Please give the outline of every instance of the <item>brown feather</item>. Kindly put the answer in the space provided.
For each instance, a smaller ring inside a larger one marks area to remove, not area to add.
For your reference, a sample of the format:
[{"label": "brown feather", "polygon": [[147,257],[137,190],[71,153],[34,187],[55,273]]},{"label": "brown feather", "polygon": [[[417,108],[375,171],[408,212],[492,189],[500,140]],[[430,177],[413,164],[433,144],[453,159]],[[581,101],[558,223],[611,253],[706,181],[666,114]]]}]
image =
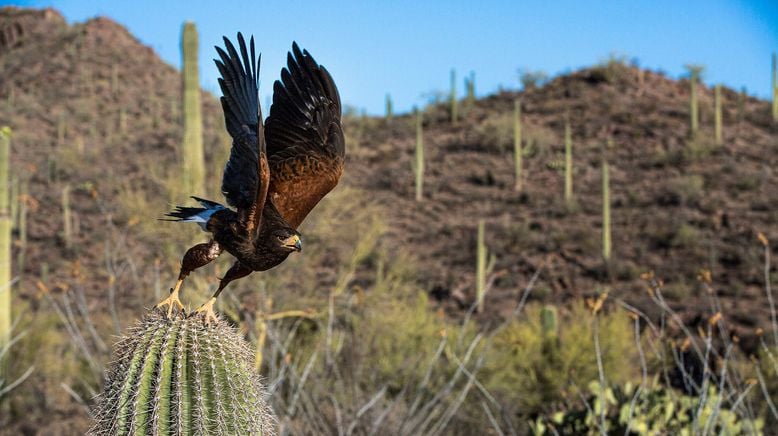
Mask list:
[{"label": "brown feather", "polygon": [[229,159],[225,167],[222,185],[222,190],[229,204],[236,207],[239,219],[249,236],[253,239],[258,234],[270,181],[270,169],[267,159],[267,152],[261,111],[258,100],[258,66],[259,60],[255,53],[254,39],[251,37],[248,49],[242,35],[238,33],[238,51],[226,37],[224,38],[225,50],[215,47],[220,59],[215,61],[221,75],[219,84],[223,94],[221,101],[224,112],[227,129],[234,140]]},{"label": "brown feather", "polygon": [[256,191],[256,197],[250,209],[246,223],[247,230],[250,235],[256,236],[261,225],[262,216],[269,188],[270,180],[270,170],[267,157],[264,129],[262,118],[261,107],[259,111],[257,123],[258,153],[257,165],[258,183]]},{"label": "brown feather", "polygon": [[278,211],[292,227],[297,228],[317,203],[336,186],[343,170],[345,151],[344,137],[341,126],[341,107],[339,94],[331,77],[324,67],[320,66],[307,51],[301,51],[295,42],[292,52],[288,56],[287,67],[281,72],[281,80],[274,83],[273,103],[265,127],[270,175],[269,197]]},{"label": "brown feather", "polygon": [[308,214],[321,199],[336,186],[343,171],[343,158],[336,156],[326,157],[310,155],[279,162],[274,166],[270,186],[270,199],[284,218],[293,228],[297,228]]}]

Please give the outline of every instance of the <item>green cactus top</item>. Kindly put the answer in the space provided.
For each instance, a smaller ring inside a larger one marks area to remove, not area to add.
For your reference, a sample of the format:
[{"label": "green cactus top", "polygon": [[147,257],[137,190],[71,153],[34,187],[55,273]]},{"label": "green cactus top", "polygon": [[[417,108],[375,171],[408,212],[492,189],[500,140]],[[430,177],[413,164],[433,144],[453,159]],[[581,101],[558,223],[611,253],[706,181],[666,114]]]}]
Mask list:
[{"label": "green cactus top", "polygon": [[217,434],[266,435],[275,433],[275,421],[265,400],[266,394],[252,365],[252,355],[247,344],[234,328],[221,320],[215,324],[206,325],[200,316],[188,318],[179,313],[169,320],[157,311],[151,311],[115,345],[116,358],[107,371],[104,391],[96,400],[96,421],[89,435],[167,434],[175,435],[196,434]]}]

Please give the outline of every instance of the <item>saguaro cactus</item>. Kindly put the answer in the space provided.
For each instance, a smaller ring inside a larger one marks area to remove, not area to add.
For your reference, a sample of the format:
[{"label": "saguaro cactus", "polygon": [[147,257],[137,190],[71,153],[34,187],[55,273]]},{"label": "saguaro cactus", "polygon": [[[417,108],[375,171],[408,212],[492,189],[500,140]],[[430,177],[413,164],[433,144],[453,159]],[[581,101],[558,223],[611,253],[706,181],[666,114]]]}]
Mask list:
[{"label": "saguaro cactus", "polygon": [[541,309],[540,316],[543,339],[546,340],[556,340],[558,333],[557,311],[555,307],[550,305],[546,305]]},{"label": "saguaro cactus", "polygon": [[453,68],[451,71],[450,88],[450,111],[451,123],[456,124],[458,120],[458,104],[456,88],[456,72]]},{"label": "saguaro cactus", "polygon": [[540,322],[542,338],[542,349],[546,359],[549,364],[554,364],[558,355],[559,343],[558,339],[559,335],[558,326],[557,311],[556,307],[549,305],[544,305],[540,311]]},{"label": "saguaro cactus", "polygon": [[121,106],[120,111],[118,117],[118,130],[122,135],[126,133],[127,131],[127,112],[125,108]]},{"label": "saguaro cactus", "polygon": [[564,133],[565,151],[565,188],[564,195],[565,201],[568,206],[572,206],[574,201],[573,194],[573,168],[572,145],[572,136],[569,115],[565,115],[565,129]]},{"label": "saguaro cactus", "polygon": [[715,123],[714,131],[715,141],[716,145],[720,145],[723,143],[722,118],[722,106],[721,85],[717,84],[715,87],[714,98],[714,103],[715,115],[714,113]]},{"label": "saguaro cactus", "polygon": [[[11,129],[6,126],[0,128],[0,350],[10,341],[11,325],[11,232],[12,222],[9,212],[9,169],[10,147]],[[4,378],[2,373],[5,367],[0,361],[0,378]]]},{"label": "saguaro cactus", "polygon": [[[602,254],[605,261],[609,261],[611,257],[611,218],[610,203],[609,180],[609,167],[606,156],[607,154],[604,149],[602,159]],[[610,148],[612,144],[612,140],[608,138],[606,147]]]},{"label": "saguaro cactus", "polygon": [[423,129],[423,114],[421,110],[416,109],[416,134],[415,157],[415,163],[414,167],[415,177],[415,197],[416,201],[421,201],[423,197],[424,158]]},{"label": "saguaro cactus", "polygon": [[697,87],[699,79],[704,67],[699,65],[686,65],[686,69],[689,71],[690,77],[690,134],[693,138],[697,134],[699,127],[699,117],[697,95]]},{"label": "saguaro cactus", "polygon": [[478,312],[482,312],[484,303],[485,293],[486,272],[487,268],[487,249],[485,243],[485,225],[484,220],[479,220],[477,234],[477,248],[476,283],[476,307]]},{"label": "saguaro cactus", "polygon": [[265,394],[257,374],[252,367],[252,356],[247,343],[236,330],[223,321],[207,326],[200,317],[186,317],[179,313],[171,320],[155,311],[148,314],[125,336],[115,346],[116,359],[107,371],[104,391],[97,401],[96,422],[90,431],[91,435],[127,435],[144,434],[177,435],[200,434],[273,434],[275,425],[269,408],[263,398]]},{"label": "saguaro cactus", "polygon": [[514,102],[513,136],[514,142],[514,152],[515,174],[515,184],[514,188],[517,192],[522,190],[523,166],[522,132],[521,111],[521,101],[517,98]]},{"label": "saguaro cactus", "polygon": [[204,183],[205,173],[200,92],[198,72],[198,34],[194,23],[186,22],[183,27],[182,36],[183,71],[183,96],[184,134],[182,151],[184,183],[190,193],[204,193]]},{"label": "saguaro cactus", "polygon": [[474,105],[476,97],[475,96],[475,72],[471,71],[469,78],[465,78],[466,98],[467,104],[470,108]]},{"label": "saguaro cactus", "polygon": [[72,217],[70,205],[70,186],[67,185],[63,188],[61,201],[63,225],[63,240],[66,248],[69,249],[72,247],[72,236],[73,232],[72,225]]},{"label": "saguaro cactus", "polygon": [[386,94],[385,106],[386,108],[385,118],[387,122],[391,122],[393,118],[393,107],[392,100],[390,94]]},{"label": "saguaro cactus", "polygon": [[772,55],[772,116],[774,121],[778,121],[778,55],[774,52]]}]

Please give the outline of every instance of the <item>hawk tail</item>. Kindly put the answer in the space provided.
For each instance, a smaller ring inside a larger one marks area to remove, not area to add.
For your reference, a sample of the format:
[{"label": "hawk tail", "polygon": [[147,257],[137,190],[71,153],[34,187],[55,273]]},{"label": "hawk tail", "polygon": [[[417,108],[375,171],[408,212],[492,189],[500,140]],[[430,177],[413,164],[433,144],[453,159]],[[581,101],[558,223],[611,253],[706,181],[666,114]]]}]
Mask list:
[{"label": "hawk tail", "polygon": [[178,222],[193,222],[199,224],[203,230],[207,230],[207,224],[213,214],[218,211],[226,209],[225,207],[218,203],[196,197],[192,197],[203,205],[205,207],[194,207],[178,206],[172,211],[166,214],[165,216],[170,218],[163,218],[160,220]]}]

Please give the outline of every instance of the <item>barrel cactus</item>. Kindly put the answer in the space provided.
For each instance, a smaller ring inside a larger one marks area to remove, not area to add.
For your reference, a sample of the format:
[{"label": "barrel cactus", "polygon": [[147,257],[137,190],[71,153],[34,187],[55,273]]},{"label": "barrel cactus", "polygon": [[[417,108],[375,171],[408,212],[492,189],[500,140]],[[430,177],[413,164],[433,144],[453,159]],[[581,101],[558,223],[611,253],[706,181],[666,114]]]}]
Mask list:
[{"label": "barrel cactus", "polygon": [[207,326],[201,317],[187,317],[180,313],[170,319],[156,311],[151,311],[115,345],[116,358],[107,371],[104,392],[97,398],[96,423],[90,431],[91,435],[170,434],[240,434],[263,435],[274,434],[275,424],[269,408],[264,399],[265,392],[252,365],[252,356],[248,345],[235,329],[222,320]]}]

